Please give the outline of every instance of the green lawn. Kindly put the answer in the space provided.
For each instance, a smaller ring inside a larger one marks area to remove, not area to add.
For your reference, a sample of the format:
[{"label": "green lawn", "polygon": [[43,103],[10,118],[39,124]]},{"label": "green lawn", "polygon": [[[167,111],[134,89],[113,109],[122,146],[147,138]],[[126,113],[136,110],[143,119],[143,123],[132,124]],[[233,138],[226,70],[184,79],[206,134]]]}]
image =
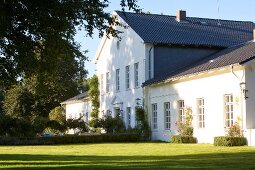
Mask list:
[{"label": "green lawn", "polygon": [[11,168],[22,169],[26,168],[33,169],[49,169],[53,168],[60,169],[140,169],[192,169],[196,168],[203,169],[255,169],[255,147],[215,147],[211,145],[203,144],[180,144],[158,143],[107,143],[105,144],[94,144],[72,145],[42,146],[0,146],[0,168]]}]

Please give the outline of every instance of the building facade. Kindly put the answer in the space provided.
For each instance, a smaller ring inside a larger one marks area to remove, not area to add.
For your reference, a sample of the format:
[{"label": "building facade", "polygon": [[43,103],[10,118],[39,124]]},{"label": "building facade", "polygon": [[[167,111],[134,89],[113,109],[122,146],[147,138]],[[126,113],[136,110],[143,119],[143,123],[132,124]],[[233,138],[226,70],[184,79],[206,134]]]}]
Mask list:
[{"label": "building facade", "polygon": [[135,127],[135,109],[136,105],[142,105],[148,114],[148,119],[152,132],[152,140],[170,141],[170,136],[178,133],[176,123],[185,119],[185,110],[190,107],[193,117],[192,124],[194,128],[194,134],[198,139],[198,143],[212,143],[214,136],[225,135],[229,127],[238,121],[251,146],[255,144],[255,117],[253,112],[255,104],[255,91],[254,87],[255,79],[253,72],[254,65],[255,47],[253,33],[254,24],[250,22],[221,20],[202,18],[186,17],[186,11],[178,11],[176,16],[172,16],[148,14],[139,14],[117,11],[113,13],[126,28],[117,27],[122,33],[120,34],[121,40],[117,38],[104,36],[98,49],[95,60],[97,67],[97,75],[100,82],[100,116],[120,114],[127,127]]}]

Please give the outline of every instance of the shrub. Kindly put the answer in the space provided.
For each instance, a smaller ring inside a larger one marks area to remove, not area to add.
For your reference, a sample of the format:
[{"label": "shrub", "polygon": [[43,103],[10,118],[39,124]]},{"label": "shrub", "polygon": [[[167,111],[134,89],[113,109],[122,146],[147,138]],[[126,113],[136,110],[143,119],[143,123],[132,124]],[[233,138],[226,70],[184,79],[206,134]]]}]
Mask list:
[{"label": "shrub", "polygon": [[123,122],[121,118],[120,119],[119,115],[115,115],[117,116],[113,118],[112,116],[107,116],[104,118],[100,120],[101,125],[104,130],[108,133],[118,133],[123,132],[125,131],[125,127]]},{"label": "shrub", "polygon": [[243,137],[243,132],[242,134],[241,128],[239,124],[240,123],[235,122],[232,126],[229,127],[227,136],[234,137]]},{"label": "shrub", "polygon": [[182,135],[174,135],[172,136],[171,137],[171,143],[197,143],[197,139],[195,137]]},{"label": "shrub", "polygon": [[40,137],[29,138],[7,137],[0,137],[0,145],[46,145],[63,144],[67,144],[88,143],[92,143],[113,142],[134,142],[139,141],[139,135],[136,133],[128,133],[130,134],[124,133],[126,134],[106,134],[86,135],[75,135],[57,136],[44,138]]},{"label": "shrub", "polygon": [[217,136],[219,137],[214,137],[214,146],[242,146],[247,145],[247,141],[245,137],[238,137],[222,136]]},{"label": "shrub", "polygon": [[147,116],[145,111],[144,108],[140,107],[136,107],[136,121],[137,123],[135,128],[133,129],[136,130],[140,135],[141,140],[146,140],[150,139],[150,135],[151,133],[147,119]]}]

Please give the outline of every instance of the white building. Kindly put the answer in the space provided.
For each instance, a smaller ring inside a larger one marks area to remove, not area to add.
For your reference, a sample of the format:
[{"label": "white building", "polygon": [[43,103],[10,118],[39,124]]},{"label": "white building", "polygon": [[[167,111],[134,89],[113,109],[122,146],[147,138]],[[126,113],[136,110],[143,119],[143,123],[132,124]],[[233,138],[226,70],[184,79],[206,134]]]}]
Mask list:
[{"label": "white building", "polygon": [[239,120],[250,145],[255,145],[255,108],[255,77],[254,73],[255,65],[253,60],[255,55],[255,44],[253,38],[253,22],[219,20],[202,18],[186,17],[186,11],[178,11],[176,16],[171,16],[148,14],[138,14],[118,11],[114,13],[122,24],[128,28],[116,28],[122,30],[121,41],[116,38],[103,38],[96,55],[97,72],[100,82],[100,110],[102,114],[112,113],[114,115],[120,112],[127,126],[135,127],[135,112],[136,100],[140,98],[147,112],[152,132],[152,139],[169,141],[171,135],[177,134],[177,128],[175,122],[185,118],[184,108],[189,106],[192,110],[194,133],[200,143],[212,143],[214,136],[225,135],[227,128]]},{"label": "white building", "polygon": [[[81,118],[82,119],[87,123],[89,123],[90,118],[90,114],[92,110],[92,104],[90,99],[87,93],[85,92],[71,98],[61,103],[62,107],[64,107],[66,115],[66,120],[69,119],[77,119]],[[75,129],[69,129],[67,133],[72,134],[76,133]]]}]

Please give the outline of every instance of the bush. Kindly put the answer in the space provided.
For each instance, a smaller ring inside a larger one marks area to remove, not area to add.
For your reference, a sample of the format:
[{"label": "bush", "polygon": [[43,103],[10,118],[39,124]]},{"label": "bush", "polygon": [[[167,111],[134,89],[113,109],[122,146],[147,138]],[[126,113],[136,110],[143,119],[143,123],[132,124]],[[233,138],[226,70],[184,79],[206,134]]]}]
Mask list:
[{"label": "bush", "polygon": [[247,139],[244,137],[237,137],[221,136],[217,136],[219,137],[214,137],[214,146],[242,146],[247,145]]},{"label": "bush", "polygon": [[197,139],[195,137],[182,135],[174,135],[172,136],[171,137],[171,141],[169,142],[174,143],[197,143]]},{"label": "bush", "polygon": [[131,133],[129,134],[106,134],[86,135],[81,135],[79,136],[75,135],[57,136],[44,138],[42,137],[28,138],[8,137],[0,137],[0,145],[45,145],[64,144],[68,144],[87,143],[93,143],[112,142],[134,142],[139,141],[139,135],[135,133]]},{"label": "bush", "polygon": [[102,127],[106,132],[107,133],[120,133],[125,131],[125,126],[122,120],[119,116],[120,115],[116,115],[116,117],[108,116],[107,116],[100,120],[100,123]]}]

